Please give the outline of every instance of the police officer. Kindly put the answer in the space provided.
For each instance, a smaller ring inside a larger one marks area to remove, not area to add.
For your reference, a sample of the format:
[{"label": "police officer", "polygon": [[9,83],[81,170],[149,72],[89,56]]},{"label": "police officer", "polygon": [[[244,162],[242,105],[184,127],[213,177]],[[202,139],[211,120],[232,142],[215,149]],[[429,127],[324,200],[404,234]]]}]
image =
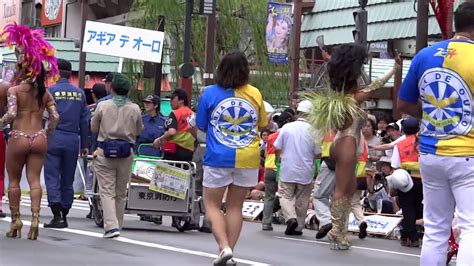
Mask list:
[{"label": "police officer", "polygon": [[143,101],[144,105],[145,113],[142,118],[144,128],[138,139],[138,146],[137,144],[138,153],[142,155],[155,156],[161,156],[161,150],[150,146],[139,146],[142,144],[152,144],[155,139],[162,136],[165,130],[165,119],[160,113],[160,98],[155,95],[148,95]]},{"label": "police officer", "polygon": [[[162,156],[161,150],[150,145],[145,146],[140,144],[152,144],[155,139],[162,136],[165,131],[165,123],[166,119],[161,115],[160,110],[160,97],[156,95],[148,95],[143,101],[144,105],[145,113],[142,117],[142,121],[144,126],[143,130],[138,138],[137,145],[137,153],[141,155],[152,156],[157,157]],[[162,223],[162,216],[154,216],[154,217],[145,215],[140,217],[141,220],[150,221],[158,224]]]},{"label": "police officer", "polygon": [[101,98],[96,101],[96,104],[99,104],[100,102],[112,99],[112,81],[116,73],[112,72],[111,72],[107,74],[105,79],[103,79],[103,82],[105,82],[105,87],[107,94],[105,97]]},{"label": "police officer", "polygon": [[79,151],[81,147],[81,156],[85,157],[88,153],[87,142],[89,127],[88,123],[90,115],[89,110],[87,106],[85,94],[82,90],[69,83],[72,72],[71,62],[63,59],[58,59],[58,67],[60,71],[60,80],[53,86],[49,88],[50,93],[52,94],[56,102],[60,119],[57,129],[54,133],[48,140],[48,150],[44,166],[44,173],[49,205],[54,216],[50,222],[44,225],[45,228],[64,228],[68,226],[66,217],[73,202],[73,183]]}]

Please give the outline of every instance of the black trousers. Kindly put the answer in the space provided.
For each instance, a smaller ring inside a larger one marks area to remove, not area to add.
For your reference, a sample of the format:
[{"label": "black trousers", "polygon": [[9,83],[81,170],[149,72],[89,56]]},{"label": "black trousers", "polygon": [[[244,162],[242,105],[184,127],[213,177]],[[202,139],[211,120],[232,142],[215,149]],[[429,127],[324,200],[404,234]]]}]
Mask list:
[{"label": "black trousers", "polygon": [[183,148],[178,145],[177,146],[176,153],[174,154],[164,153],[163,159],[167,160],[178,161],[184,161],[191,162],[193,158],[193,152],[184,148]]},{"label": "black trousers", "polygon": [[403,219],[401,223],[402,227],[401,231],[400,231],[402,239],[418,240],[419,237],[416,228],[416,220],[423,218],[423,207],[422,203],[423,199],[422,183],[421,178],[413,178],[413,187],[410,191],[406,192],[398,191],[398,197],[399,203],[403,213]]}]

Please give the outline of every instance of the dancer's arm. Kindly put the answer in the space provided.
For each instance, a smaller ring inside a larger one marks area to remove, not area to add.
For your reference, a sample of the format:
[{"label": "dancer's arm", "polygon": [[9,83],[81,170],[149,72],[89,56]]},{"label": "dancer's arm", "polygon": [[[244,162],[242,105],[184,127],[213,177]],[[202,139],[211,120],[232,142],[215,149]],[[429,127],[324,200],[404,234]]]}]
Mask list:
[{"label": "dancer's arm", "polygon": [[56,104],[52,95],[48,93],[49,94],[49,98],[47,101],[46,105],[46,109],[49,114],[49,120],[48,127],[46,131],[46,132],[48,136],[52,134],[57,126],[57,125],[59,121],[59,115],[56,108]]},{"label": "dancer's arm", "polygon": [[355,99],[360,103],[370,99],[372,96],[372,92],[373,92],[383,87],[383,85],[387,83],[389,79],[393,76],[398,66],[394,66],[394,67],[378,78],[363,89],[362,89],[355,95]]},{"label": "dancer's arm", "polygon": [[358,92],[355,96],[355,98],[357,102],[362,103],[362,102],[370,99],[371,97],[372,92],[378,90],[378,89],[383,87],[383,85],[387,83],[390,78],[395,74],[395,71],[401,68],[401,59],[398,53],[397,53],[395,57],[395,62],[393,68],[388,71],[384,74],[378,78],[366,87]]},{"label": "dancer's arm", "polygon": [[0,120],[0,127],[4,128],[6,126],[12,122],[14,120],[17,115],[17,99],[15,90],[9,89],[7,93],[7,111]]}]

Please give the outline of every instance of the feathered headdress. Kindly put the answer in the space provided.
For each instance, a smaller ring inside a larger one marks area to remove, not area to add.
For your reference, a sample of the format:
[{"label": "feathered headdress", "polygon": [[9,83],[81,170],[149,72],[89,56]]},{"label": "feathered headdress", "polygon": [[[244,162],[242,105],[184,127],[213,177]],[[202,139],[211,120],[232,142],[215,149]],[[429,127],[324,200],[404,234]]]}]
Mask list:
[{"label": "feathered headdress", "polygon": [[27,77],[32,80],[35,80],[37,76],[41,74],[41,64],[44,63],[47,77],[49,81],[54,82],[59,76],[57,61],[55,54],[55,50],[43,37],[43,31],[38,29],[31,29],[27,26],[23,25],[17,25],[14,21],[14,23],[6,25],[1,35],[4,40],[6,46],[9,47],[15,46],[15,51],[19,65],[26,70]]}]

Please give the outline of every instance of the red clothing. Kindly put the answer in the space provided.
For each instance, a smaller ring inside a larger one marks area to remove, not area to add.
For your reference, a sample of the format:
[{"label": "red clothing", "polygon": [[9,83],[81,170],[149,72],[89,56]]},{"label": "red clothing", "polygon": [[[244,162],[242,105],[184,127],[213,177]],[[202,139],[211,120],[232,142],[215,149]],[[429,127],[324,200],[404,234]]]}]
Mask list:
[{"label": "red clothing", "polygon": [[5,156],[6,146],[4,132],[2,131],[0,131],[0,209],[1,211],[2,198],[4,191],[4,185],[5,167]]},{"label": "red clothing", "polygon": [[258,183],[263,183],[265,179],[265,168],[261,166],[259,167],[258,178]]},{"label": "red clothing", "polygon": [[265,164],[265,168],[272,169],[276,169],[275,160],[276,160],[275,156],[275,148],[274,143],[276,140],[279,134],[279,132],[278,131],[268,136],[266,150]]}]

